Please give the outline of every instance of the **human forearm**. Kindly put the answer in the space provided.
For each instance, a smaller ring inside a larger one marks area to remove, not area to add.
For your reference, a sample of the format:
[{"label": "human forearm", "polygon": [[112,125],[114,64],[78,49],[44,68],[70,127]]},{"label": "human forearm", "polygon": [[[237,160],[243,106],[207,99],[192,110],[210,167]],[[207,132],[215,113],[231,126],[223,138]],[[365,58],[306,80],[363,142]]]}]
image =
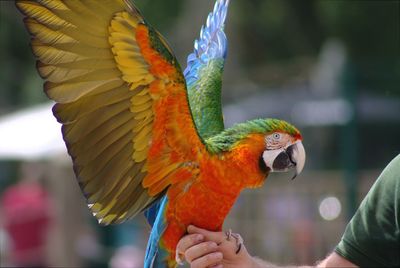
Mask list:
[{"label": "human forearm", "polygon": [[253,259],[252,264],[253,262],[253,267],[251,268],[307,268],[316,267],[314,266],[303,266],[289,265],[283,266],[271,263],[261,259],[257,257],[252,257]]},{"label": "human forearm", "polygon": [[316,267],[320,268],[335,267],[358,267],[358,266],[339,255],[335,252],[334,252],[329,255],[323,260],[322,261],[318,261],[315,265],[311,266],[298,266],[294,265],[282,266],[267,262],[257,257],[252,257],[253,259],[253,265],[255,265],[251,268],[307,268]]}]

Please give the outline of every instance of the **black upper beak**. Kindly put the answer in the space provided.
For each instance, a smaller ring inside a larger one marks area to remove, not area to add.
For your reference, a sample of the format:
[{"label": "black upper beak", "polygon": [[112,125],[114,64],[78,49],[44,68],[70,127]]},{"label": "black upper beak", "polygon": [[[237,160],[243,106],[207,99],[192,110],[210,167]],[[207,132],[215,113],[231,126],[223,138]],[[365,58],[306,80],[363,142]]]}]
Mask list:
[{"label": "black upper beak", "polygon": [[[288,151],[286,150],[287,151],[282,151],[275,159],[273,163],[273,169],[276,170],[283,171],[287,170],[296,165],[291,159],[291,156],[290,156]],[[288,150],[290,148],[289,146]]]}]

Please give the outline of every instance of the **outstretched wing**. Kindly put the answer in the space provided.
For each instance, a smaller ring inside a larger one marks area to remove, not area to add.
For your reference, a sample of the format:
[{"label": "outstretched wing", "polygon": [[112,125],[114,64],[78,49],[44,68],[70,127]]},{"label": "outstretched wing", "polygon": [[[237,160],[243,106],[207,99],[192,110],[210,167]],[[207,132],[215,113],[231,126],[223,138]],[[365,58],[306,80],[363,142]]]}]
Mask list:
[{"label": "outstretched wing", "polygon": [[164,193],[168,186],[178,180],[184,180],[191,177],[193,167],[184,163],[196,160],[193,148],[203,149],[203,145],[198,136],[189,110],[183,75],[175,58],[161,36],[147,24],[134,6],[127,0],[44,0],[32,1],[22,0],[17,2],[17,7],[26,15],[25,24],[32,36],[31,46],[38,59],[37,67],[40,74],[46,81],[44,86],[46,95],[57,102],[53,109],[53,113],[62,125],[63,137],[73,161],[74,169],[81,188],[87,199],[93,214],[104,224],[119,223],[133,216],[147,207]]},{"label": "outstretched wing", "polygon": [[201,30],[199,39],[195,41],[194,48],[194,52],[189,55],[187,61],[187,67],[184,72],[188,90],[190,106],[197,128],[201,137],[205,139],[220,132],[224,129],[221,100],[222,74],[227,51],[227,39],[224,32],[224,25],[230,0],[217,0],[215,4],[213,12],[209,14],[206,24]]}]

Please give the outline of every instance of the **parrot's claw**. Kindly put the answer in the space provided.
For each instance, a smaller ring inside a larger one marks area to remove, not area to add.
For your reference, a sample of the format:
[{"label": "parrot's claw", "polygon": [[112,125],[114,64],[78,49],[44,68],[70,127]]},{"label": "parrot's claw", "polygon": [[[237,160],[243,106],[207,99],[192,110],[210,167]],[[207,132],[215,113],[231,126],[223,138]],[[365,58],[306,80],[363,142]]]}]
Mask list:
[{"label": "parrot's claw", "polygon": [[236,242],[237,249],[235,253],[238,254],[240,251],[244,242],[243,238],[239,235],[241,234],[233,233],[231,229],[229,229],[229,230],[225,232],[227,242],[228,241],[230,241],[231,237],[235,238]]}]

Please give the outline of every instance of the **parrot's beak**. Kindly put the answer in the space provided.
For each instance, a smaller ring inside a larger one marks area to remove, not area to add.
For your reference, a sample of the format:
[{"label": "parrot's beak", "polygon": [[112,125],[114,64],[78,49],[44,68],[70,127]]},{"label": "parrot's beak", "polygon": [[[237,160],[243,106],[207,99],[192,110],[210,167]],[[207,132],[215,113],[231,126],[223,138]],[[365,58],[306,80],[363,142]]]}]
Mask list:
[{"label": "parrot's beak", "polygon": [[284,149],[276,150],[270,150],[264,151],[262,156],[265,164],[268,169],[272,172],[284,172],[294,168],[296,170],[292,180],[300,174],[304,167],[306,157],[304,148],[301,141],[297,141]]}]

